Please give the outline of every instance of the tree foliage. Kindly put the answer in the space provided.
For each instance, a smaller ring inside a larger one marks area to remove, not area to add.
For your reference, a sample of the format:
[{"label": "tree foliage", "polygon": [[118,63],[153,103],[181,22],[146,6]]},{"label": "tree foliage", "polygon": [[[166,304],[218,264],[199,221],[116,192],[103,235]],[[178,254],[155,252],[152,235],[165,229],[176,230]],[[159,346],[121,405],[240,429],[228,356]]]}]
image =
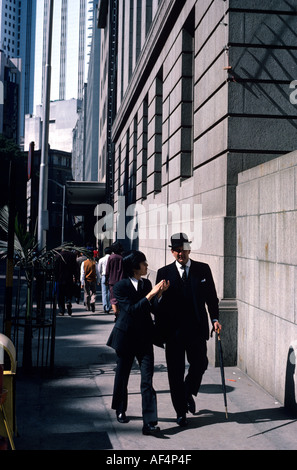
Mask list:
[{"label": "tree foliage", "polygon": [[16,160],[21,158],[21,152],[19,146],[12,140],[7,138],[2,134],[0,134],[0,157],[1,165],[4,161],[8,161],[8,162],[12,159]]},{"label": "tree foliage", "polygon": [[22,194],[25,190],[24,183],[25,185],[26,180],[23,176],[26,170],[26,162],[22,156],[21,150],[15,142],[11,140],[6,138],[3,134],[0,134],[0,164],[1,168],[0,177],[0,208],[8,203],[9,185],[9,181],[10,161],[15,165],[16,182],[19,184],[16,184],[14,189],[16,192],[17,197],[16,202],[18,205],[22,199]]}]

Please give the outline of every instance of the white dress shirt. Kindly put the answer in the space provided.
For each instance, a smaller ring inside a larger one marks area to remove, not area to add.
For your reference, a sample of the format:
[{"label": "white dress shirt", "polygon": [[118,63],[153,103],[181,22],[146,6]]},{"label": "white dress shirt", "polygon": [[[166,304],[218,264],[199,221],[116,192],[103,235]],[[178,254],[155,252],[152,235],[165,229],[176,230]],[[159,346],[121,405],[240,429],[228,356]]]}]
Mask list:
[{"label": "white dress shirt", "polygon": [[[184,270],[183,265],[181,265],[177,260],[176,262],[176,266],[181,277],[183,276]],[[189,259],[186,264],[185,266],[185,270],[187,277],[188,277],[190,265],[191,265],[191,260]]]},{"label": "white dress shirt", "polygon": [[138,284],[139,282],[143,283],[142,279],[138,280],[133,277],[131,277],[129,278],[134,287],[137,292],[138,288]]}]

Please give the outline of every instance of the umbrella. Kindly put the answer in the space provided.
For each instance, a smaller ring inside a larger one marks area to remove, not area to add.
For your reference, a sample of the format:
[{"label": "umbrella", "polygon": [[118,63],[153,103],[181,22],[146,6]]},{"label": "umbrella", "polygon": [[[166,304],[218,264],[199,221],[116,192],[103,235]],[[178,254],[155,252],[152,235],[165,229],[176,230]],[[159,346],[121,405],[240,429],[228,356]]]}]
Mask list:
[{"label": "umbrella", "polygon": [[222,382],[222,387],[224,396],[224,400],[226,417],[228,420],[227,405],[226,389],[225,382],[224,368],[223,357],[223,352],[221,342],[220,334],[220,330],[217,331],[218,341],[218,347],[220,363],[220,367]]}]

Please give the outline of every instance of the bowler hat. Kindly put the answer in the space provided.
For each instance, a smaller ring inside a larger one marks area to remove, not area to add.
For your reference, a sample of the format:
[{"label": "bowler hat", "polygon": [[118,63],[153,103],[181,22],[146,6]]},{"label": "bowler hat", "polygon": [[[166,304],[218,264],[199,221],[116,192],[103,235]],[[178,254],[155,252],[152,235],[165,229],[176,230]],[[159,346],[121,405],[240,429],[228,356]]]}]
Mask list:
[{"label": "bowler hat", "polygon": [[185,250],[186,249],[190,249],[189,243],[190,245],[191,241],[189,241],[187,235],[184,233],[176,233],[171,236],[171,245],[168,246],[173,249],[178,247],[183,246]]}]

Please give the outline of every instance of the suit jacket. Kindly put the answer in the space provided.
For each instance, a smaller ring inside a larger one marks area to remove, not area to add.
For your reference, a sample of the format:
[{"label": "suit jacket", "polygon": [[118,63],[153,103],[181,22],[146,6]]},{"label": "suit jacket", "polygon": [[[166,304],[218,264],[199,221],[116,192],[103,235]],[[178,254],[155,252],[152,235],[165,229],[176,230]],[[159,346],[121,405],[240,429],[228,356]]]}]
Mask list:
[{"label": "suit jacket", "polygon": [[77,275],[77,271],[76,256],[72,251],[62,250],[57,256],[56,254],[54,269],[56,281],[60,284],[64,284],[69,286],[73,286],[73,277],[76,281],[80,279]]},{"label": "suit jacket", "polygon": [[114,285],[114,294],[118,302],[119,308],[119,314],[113,329],[109,338],[106,344],[121,354],[128,352],[136,352],[145,348],[149,347],[153,344],[154,330],[154,324],[150,313],[153,309],[152,305],[145,296],[151,291],[152,285],[150,281],[142,278],[143,284],[141,292],[137,292],[130,279],[124,278]]},{"label": "suit jacket", "polygon": [[[207,340],[209,337],[209,325],[206,305],[211,320],[219,319],[218,299],[211,271],[209,265],[204,263],[191,260],[191,264],[189,272],[189,282],[191,299],[191,303],[193,307],[197,328],[197,332],[190,332],[202,336]],[[159,304],[158,310],[156,313],[156,325],[158,334],[164,343],[170,337],[182,322],[186,322],[184,299],[181,293],[183,286],[181,278],[174,260],[174,262],[158,270],[157,274],[156,283],[164,279],[170,282],[170,287],[163,294]]]}]

